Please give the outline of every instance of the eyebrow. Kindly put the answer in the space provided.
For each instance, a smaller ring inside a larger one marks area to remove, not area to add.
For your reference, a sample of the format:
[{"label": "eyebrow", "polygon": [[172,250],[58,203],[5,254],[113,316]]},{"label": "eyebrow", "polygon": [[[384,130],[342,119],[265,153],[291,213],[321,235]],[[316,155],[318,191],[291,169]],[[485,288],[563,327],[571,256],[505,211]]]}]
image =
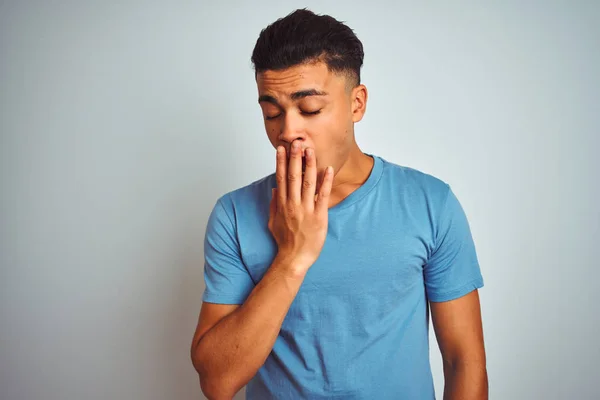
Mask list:
[{"label": "eyebrow", "polygon": [[[291,94],[290,97],[293,101],[296,101],[307,97],[314,96],[325,96],[329,94],[327,92],[321,91],[314,89],[308,89],[306,90],[298,91]],[[264,102],[271,103],[277,105],[279,104],[276,99],[272,96],[268,95],[261,95],[258,100],[259,103]]]}]

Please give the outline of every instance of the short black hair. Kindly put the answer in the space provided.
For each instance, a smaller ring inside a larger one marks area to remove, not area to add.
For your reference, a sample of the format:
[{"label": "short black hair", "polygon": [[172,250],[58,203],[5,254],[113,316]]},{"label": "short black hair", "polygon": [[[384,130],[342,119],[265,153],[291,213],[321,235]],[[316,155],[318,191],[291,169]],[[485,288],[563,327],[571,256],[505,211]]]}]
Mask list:
[{"label": "short black hair", "polygon": [[330,71],[347,74],[353,78],[354,84],[360,84],[360,71],[364,59],[363,45],[352,30],[345,24],[328,15],[318,15],[305,8],[296,10],[285,17],[279,19],[262,30],[257,41],[252,54],[251,60],[254,65],[255,74],[269,70],[280,70],[301,64],[318,61],[324,61]]}]

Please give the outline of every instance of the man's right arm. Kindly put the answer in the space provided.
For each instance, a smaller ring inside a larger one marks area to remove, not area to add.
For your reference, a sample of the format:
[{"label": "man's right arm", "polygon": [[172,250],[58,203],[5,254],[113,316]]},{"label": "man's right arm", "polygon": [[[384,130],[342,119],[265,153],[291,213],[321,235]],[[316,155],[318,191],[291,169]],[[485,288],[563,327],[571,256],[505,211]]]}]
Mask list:
[{"label": "man's right arm", "polygon": [[[254,376],[266,360],[273,347],[287,313],[304,279],[306,268],[298,268],[292,259],[286,259],[278,254],[263,277],[249,295],[243,304],[227,315],[216,320],[212,327],[207,327],[201,316],[192,345],[192,361],[199,375],[201,388],[204,394],[211,400],[230,399]],[[223,306],[205,302],[201,308]]]},{"label": "man's right arm", "polygon": [[[274,345],[286,315],[298,292],[308,270],[317,259],[324,245],[328,228],[328,209],[334,174],[333,168],[329,165],[324,172],[319,186],[316,159],[313,149],[306,148],[306,173],[302,174],[302,153],[299,140],[292,143],[288,172],[286,149],[278,145],[276,173],[277,187],[273,189],[269,211],[268,228],[277,244],[278,252],[272,264],[241,306],[232,310],[232,306],[203,305],[203,309],[210,306],[210,311],[201,315],[192,346],[192,361],[199,375],[202,392],[211,399],[230,399],[255,375],[266,360]],[[219,262],[227,263],[238,256],[233,234],[229,232],[220,233],[211,231],[212,240],[207,240],[211,261],[211,270],[219,269]],[[239,277],[242,269],[235,265],[227,272],[221,272],[214,275],[221,277],[234,274],[220,281],[229,284],[234,275]],[[215,248],[213,242],[224,246],[224,250]],[[215,222],[216,227],[223,226]]]}]

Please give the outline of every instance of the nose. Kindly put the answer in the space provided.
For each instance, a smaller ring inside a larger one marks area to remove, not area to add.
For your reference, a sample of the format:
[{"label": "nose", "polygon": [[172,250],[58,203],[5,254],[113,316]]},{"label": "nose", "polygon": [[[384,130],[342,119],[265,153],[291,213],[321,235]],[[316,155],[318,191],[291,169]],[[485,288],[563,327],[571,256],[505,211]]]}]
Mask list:
[{"label": "nose", "polygon": [[304,152],[304,147],[303,143],[306,139],[306,135],[304,129],[303,122],[301,118],[296,118],[292,115],[285,115],[284,121],[281,132],[278,138],[282,143],[281,143],[286,149],[286,153],[288,156],[288,158],[291,151],[292,143],[297,140],[298,140],[301,147],[303,154]]}]

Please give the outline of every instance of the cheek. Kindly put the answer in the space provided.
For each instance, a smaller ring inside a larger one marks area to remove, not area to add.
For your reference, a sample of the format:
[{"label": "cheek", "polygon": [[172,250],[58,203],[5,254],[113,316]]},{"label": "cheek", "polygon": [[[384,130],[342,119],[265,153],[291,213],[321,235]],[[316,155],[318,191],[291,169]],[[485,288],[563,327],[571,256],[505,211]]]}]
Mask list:
[{"label": "cheek", "polygon": [[346,142],[348,129],[345,118],[341,115],[331,113],[321,120],[314,129],[318,129],[319,135],[323,138],[321,139],[330,146],[339,146]]},{"label": "cheek", "polygon": [[278,138],[280,131],[276,124],[270,123],[265,122],[265,129],[269,140],[273,146],[275,148],[278,142]]},{"label": "cheek", "polygon": [[341,154],[346,154],[348,147],[348,127],[343,124],[339,120],[333,119],[324,120],[317,122],[315,121],[308,131],[309,140],[312,146],[316,149],[317,155],[317,162],[319,168],[333,163],[335,159],[339,158]]},{"label": "cheek", "polygon": [[320,135],[325,136],[331,137],[333,132],[339,130],[340,122],[340,118],[335,114],[331,113],[327,113],[323,115],[318,115],[314,117],[307,120],[307,127],[309,131],[317,133]]}]

